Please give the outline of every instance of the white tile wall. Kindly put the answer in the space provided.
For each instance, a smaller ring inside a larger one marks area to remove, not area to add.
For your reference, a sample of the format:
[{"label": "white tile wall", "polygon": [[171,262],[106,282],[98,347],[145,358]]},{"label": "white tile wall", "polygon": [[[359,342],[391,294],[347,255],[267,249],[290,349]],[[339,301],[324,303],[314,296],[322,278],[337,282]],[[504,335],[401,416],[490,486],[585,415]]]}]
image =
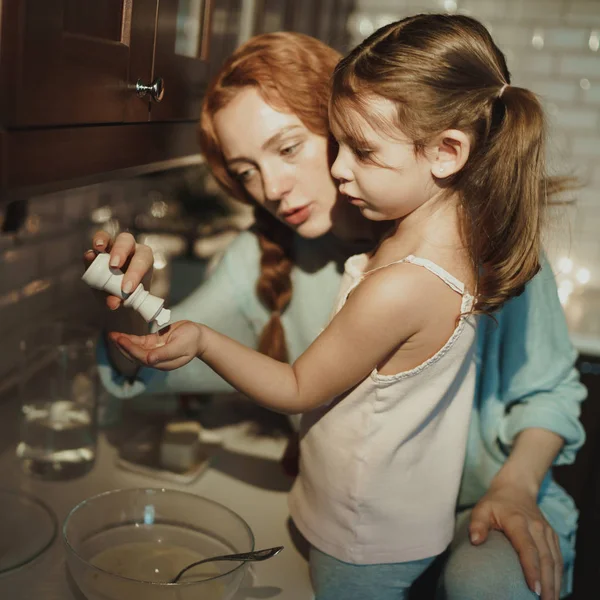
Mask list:
[{"label": "white tile wall", "polygon": [[583,104],[596,104],[600,105],[600,81],[596,81],[593,85],[589,80],[585,79],[580,82],[580,86],[586,86],[582,88],[581,97]]},{"label": "white tile wall", "polygon": [[566,257],[572,260],[573,266],[570,273],[562,276],[571,279],[576,290],[582,288],[575,275],[583,268],[590,272],[590,281],[584,285],[600,288],[600,0],[357,0],[357,8],[349,25],[353,44],[358,43],[375,28],[383,16],[389,21],[420,12],[458,12],[471,15],[484,22],[507,57],[514,84],[528,87],[540,95],[548,114],[550,126],[549,163],[557,172],[576,174],[585,187],[575,193],[576,207],[553,216],[547,237],[547,247],[555,267]]},{"label": "white tile wall", "polygon": [[[552,79],[545,80],[540,78],[535,81],[535,91],[545,101],[570,103],[574,103],[579,96],[580,89],[571,82],[563,82]],[[516,85],[516,77],[513,80]]]},{"label": "white tile wall", "polygon": [[588,135],[589,136],[573,137],[573,150],[574,160],[582,160],[591,159],[596,160],[600,158],[600,140],[598,136]]},{"label": "white tile wall", "polygon": [[[173,218],[177,212],[177,202],[170,202],[182,195],[202,195],[205,191],[212,201],[217,195],[234,217],[234,206],[230,207],[214,181],[206,176],[206,170],[197,166],[189,167],[122,181],[115,181],[27,199],[27,217],[15,233],[2,232],[7,206],[0,203],[0,340],[0,388],[5,375],[14,368],[16,349],[26,327],[33,327],[45,321],[66,319],[73,323],[90,325],[99,329],[104,326],[104,318],[108,313],[81,278],[84,270],[83,253],[90,248],[93,233],[102,228],[113,233],[119,230],[134,229],[138,226],[152,228],[152,224],[141,225],[137,217],[144,214],[147,218],[157,208],[165,208],[168,215]],[[168,276],[169,269],[156,269],[152,292]],[[210,220],[215,216],[206,212],[206,219]],[[238,216],[244,220],[245,211]],[[203,200],[199,197],[199,207]],[[145,243],[151,243],[147,237]]]},{"label": "white tile wall", "polygon": [[583,50],[575,56],[564,56],[559,58],[558,67],[559,75],[565,78],[586,78],[589,80],[600,78],[600,54],[588,50],[589,56],[584,54],[585,50]]},{"label": "white tile wall", "polygon": [[565,0],[564,3],[563,16],[566,23],[571,24],[579,24],[585,26],[589,25],[594,22],[598,23],[598,4],[597,0]]},{"label": "white tile wall", "polygon": [[[25,325],[34,327],[36,322],[67,316],[77,322],[101,325],[101,308],[81,279],[83,268],[83,252],[90,247],[90,232],[102,227],[91,223],[90,217],[93,210],[101,206],[110,207],[110,213],[120,217],[122,226],[129,226],[128,219],[138,207],[148,202],[142,193],[142,179],[120,182],[112,182],[28,199],[27,219],[16,233],[0,233],[0,338],[8,342],[2,344],[0,355],[0,379],[13,368],[15,357],[14,349]],[[0,224],[3,220],[5,207],[0,206]]]},{"label": "white tile wall", "polygon": [[579,28],[555,27],[545,29],[541,28],[541,34],[544,40],[544,45],[548,45],[550,49],[566,49],[579,50],[583,48],[588,41],[590,33],[589,29]]},{"label": "white tile wall", "polygon": [[556,111],[556,113],[553,117],[559,128],[568,129],[572,131],[581,130],[592,131],[597,130],[599,112],[594,109],[588,109],[580,107],[566,108],[566,107]]},{"label": "white tile wall", "polygon": [[540,52],[536,53],[525,51],[511,50],[507,54],[508,63],[518,63],[519,72],[522,76],[526,76],[526,81],[531,82],[531,76],[548,76],[554,73],[556,69],[556,60],[552,55]]}]

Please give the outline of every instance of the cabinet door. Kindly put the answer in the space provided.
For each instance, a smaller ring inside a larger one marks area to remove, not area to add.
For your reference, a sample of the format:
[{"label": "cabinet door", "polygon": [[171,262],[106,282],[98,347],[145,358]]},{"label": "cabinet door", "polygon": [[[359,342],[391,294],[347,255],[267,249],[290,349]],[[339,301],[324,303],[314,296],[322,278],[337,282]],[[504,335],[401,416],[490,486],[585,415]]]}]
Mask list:
[{"label": "cabinet door", "polygon": [[354,9],[354,0],[304,0],[300,2],[294,2],[290,0],[256,0],[256,17],[254,30],[257,34],[278,31],[297,31],[317,38],[341,52],[347,52],[349,37],[347,31],[348,18]]},{"label": "cabinet door", "polygon": [[318,37],[318,21],[320,16],[320,10],[321,0],[305,0],[301,3],[289,3],[286,15],[288,21],[285,26],[287,30],[299,32],[314,37]]},{"label": "cabinet door", "polygon": [[244,3],[244,0],[220,0],[214,7],[212,14],[209,55],[210,77],[218,73],[226,59],[233,53],[242,40],[244,41],[252,35],[254,15],[248,10],[252,7],[250,3]]},{"label": "cabinet door", "polygon": [[353,2],[348,0],[306,0],[302,4],[296,3],[288,12],[288,18],[287,29],[300,32],[317,38],[334,48],[344,53],[348,50],[348,40],[347,25],[349,17],[353,9]]},{"label": "cabinet door", "polygon": [[314,35],[343,54],[347,53],[350,49],[350,38],[348,28],[348,21],[354,9],[354,0],[320,0],[318,7],[319,15],[317,25],[317,33]]},{"label": "cabinet door", "polygon": [[156,37],[153,76],[153,81],[160,77],[164,84],[164,96],[160,103],[152,102],[151,107],[151,121],[190,120],[197,120],[199,116],[201,100],[207,84],[209,75],[209,56],[211,25],[211,17],[213,0],[160,0],[156,24]]},{"label": "cabinet door", "polygon": [[125,107],[131,93],[127,86],[132,22],[131,18],[132,0],[3,0],[2,5],[2,28],[0,82],[5,95],[0,110],[3,125],[9,127],[64,125],[119,122],[124,120]]},{"label": "cabinet door", "polygon": [[290,29],[290,25],[293,18],[294,8],[290,0],[256,0],[256,15],[255,30],[256,34],[276,32]]}]

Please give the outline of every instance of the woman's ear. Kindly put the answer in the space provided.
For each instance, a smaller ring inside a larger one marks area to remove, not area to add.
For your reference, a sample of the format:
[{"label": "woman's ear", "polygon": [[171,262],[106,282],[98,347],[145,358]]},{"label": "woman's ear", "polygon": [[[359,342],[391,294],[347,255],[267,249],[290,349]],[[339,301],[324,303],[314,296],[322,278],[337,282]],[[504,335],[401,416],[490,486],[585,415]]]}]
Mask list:
[{"label": "woman's ear", "polygon": [[431,172],[434,177],[438,179],[443,179],[452,175],[458,172],[462,169],[466,162],[470,153],[471,141],[468,135],[459,130],[446,130],[436,137],[429,148],[429,152],[431,167]]}]

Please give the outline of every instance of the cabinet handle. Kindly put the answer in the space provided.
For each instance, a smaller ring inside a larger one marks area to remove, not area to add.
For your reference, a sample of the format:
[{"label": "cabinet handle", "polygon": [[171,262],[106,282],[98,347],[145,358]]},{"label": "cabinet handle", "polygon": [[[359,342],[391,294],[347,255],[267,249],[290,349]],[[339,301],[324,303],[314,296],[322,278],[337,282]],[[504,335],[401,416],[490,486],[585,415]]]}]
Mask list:
[{"label": "cabinet handle", "polygon": [[138,96],[142,98],[149,94],[152,101],[159,103],[161,102],[164,96],[165,90],[164,82],[161,77],[157,77],[151,85],[147,85],[143,83],[141,79],[137,81],[136,86],[136,92]]}]

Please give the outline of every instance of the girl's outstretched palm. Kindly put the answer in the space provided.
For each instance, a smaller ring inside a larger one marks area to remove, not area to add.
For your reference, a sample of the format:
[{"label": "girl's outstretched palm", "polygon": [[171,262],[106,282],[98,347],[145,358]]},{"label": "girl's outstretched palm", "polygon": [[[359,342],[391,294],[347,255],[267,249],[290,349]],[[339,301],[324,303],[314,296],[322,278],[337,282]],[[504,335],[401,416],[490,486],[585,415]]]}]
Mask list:
[{"label": "girl's outstretched palm", "polygon": [[127,355],[139,363],[161,370],[169,371],[183,366],[201,354],[202,328],[196,323],[189,321],[179,321],[156,333],[143,336],[139,336],[115,332],[109,334],[110,339]]}]

